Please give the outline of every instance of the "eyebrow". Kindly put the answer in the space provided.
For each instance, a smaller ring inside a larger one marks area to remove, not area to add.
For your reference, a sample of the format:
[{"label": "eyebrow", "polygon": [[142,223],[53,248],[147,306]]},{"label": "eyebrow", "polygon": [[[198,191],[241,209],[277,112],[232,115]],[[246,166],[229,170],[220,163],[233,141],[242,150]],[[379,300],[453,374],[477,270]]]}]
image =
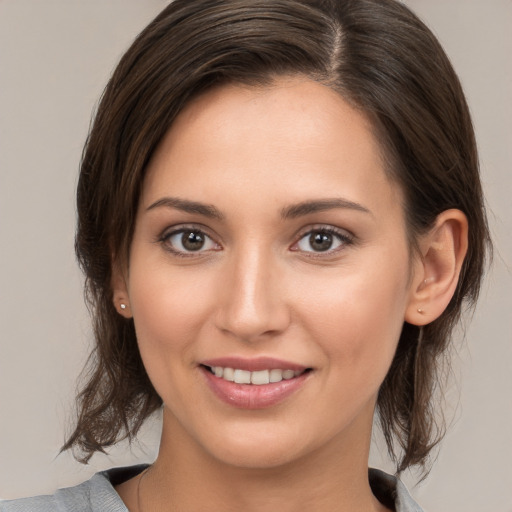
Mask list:
[{"label": "eyebrow", "polygon": [[225,217],[217,208],[212,205],[184,199],[172,197],[165,197],[156,201],[149,206],[146,211],[161,207],[174,208],[188,213],[197,214],[213,219],[221,220]]},{"label": "eyebrow", "polygon": [[[349,209],[373,215],[370,210],[358,203],[340,198],[332,198],[328,199],[312,200],[288,206],[281,210],[281,217],[284,219],[292,219],[318,212],[335,209]],[[213,219],[220,220],[224,220],[224,216],[214,205],[173,197],[165,197],[156,201],[149,206],[146,211],[161,207],[174,208],[188,213],[197,214]]]},{"label": "eyebrow", "polygon": [[333,209],[349,209],[369,214],[373,216],[372,212],[367,208],[360,204],[355,202],[340,198],[329,198],[331,199],[312,200],[303,202],[283,208],[281,211],[281,215],[283,219],[292,219],[310,214]]}]

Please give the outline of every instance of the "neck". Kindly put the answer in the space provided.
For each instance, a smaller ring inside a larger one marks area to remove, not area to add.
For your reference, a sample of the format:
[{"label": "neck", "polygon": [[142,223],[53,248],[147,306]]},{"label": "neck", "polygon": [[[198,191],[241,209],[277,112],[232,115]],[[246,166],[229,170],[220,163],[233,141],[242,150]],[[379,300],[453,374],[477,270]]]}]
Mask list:
[{"label": "neck", "polygon": [[[326,512],[347,510],[372,512],[385,510],[373,496],[368,481],[367,461],[369,446],[358,446],[338,440],[293,462],[262,468],[234,466],[214,458],[188,436],[173,417],[164,411],[164,422],[160,452],[154,464],[144,476],[140,491],[141,512],[171,510],[200,510],[207,504],[210,512],[278,510],[285,512],[300,510],[321,510]],[[366,437],[370,440],[370,431]]]}]

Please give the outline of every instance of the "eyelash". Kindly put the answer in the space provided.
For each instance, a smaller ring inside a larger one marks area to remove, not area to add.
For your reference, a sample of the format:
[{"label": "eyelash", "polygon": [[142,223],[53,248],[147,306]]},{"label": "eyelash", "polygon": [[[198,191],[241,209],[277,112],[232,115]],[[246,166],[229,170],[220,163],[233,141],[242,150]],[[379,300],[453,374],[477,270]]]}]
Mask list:
[{"label": "eyelash", "polygon": [[[309,228],[298,235],[300,237],[291,245],[290,250],[296,252],[303,252],[307,257],[316,258],[327,257],[337,253],[345,247],[352,245],[354,242],[354,237],[346,232],[333,227],[321,226]],[[220,246],[214,240],[211,236],[206,233],[203,227],[191,225],[177,228],[170,231],[166,231],[158,237],[157,242],[163,245],[166,250],[175,256],[187,258],[201,256],[206,252],[213,250],[211,249],[192,251],[187,252],[175,249],[170,243],[170,239],[174,236],[186,233],[195,233],[204,237],[216,245],[220,249],[214,248],[215,251],[221,250]],[[318,234],[331,236],[338,240],[339,244],[336,248],[323,251],[301,251],[298,247],[300,242],[314,234]]]},{"label": "eyelash", "polygon": [[302,251],[307,257],[314,258],[325,258],[336,254],[354,243],[354,236],[346,232],[331,226],[314,226],[301,233],[297,241],[292,245],[291,250],[296,251],[300,251],[299,247],[296,249],[293,247],[298,247],[299,243],[307,237],[310,237],[314,234],[328,235],[338,240],[339,246],[333,249],[330,248],[324,251]]},{"label": "eyelash", "polygon": [[[213,239],[211,236],[206,233],[202,226],[186,225],[174,229],[165,231],[162,235],[158,237],[157,241],[163,245],[165,250],[169,252],[174,256],[186,258],[201,256],[206,250],[190,251],[188,252],[174,249],[169,240],[174,236],[187,233],[195,233],[202,236],[206,239],[212,241],[215,245],[220,247]],[[221,249],[213,249],[217,251]]]}]

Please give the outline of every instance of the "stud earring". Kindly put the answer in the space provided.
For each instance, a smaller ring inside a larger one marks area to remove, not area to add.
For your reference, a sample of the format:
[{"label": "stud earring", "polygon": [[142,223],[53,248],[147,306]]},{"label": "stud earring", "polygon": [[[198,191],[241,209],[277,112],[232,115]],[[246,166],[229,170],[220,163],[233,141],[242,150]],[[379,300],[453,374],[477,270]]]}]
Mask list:
[{"label": "stud earring", "polygon": [[125,305],[127,304],[121,303],[120,306],[121,309],[124,310],[125,310],[127,306]]},{"label": "stud earring", "polygon": [[417,312],[421,314],[424,314],[424,310],[420,308],[417,308]]}]

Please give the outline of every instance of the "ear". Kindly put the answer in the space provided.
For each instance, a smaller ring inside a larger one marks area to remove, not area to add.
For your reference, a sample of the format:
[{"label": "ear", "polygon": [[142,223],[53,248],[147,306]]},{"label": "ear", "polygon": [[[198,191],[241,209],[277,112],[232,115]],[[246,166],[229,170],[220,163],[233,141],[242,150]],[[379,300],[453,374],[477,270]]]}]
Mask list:
[{"label": "ear", "polygon": [[121,265],[113,258],[111,283],[113,294],[113,303],[115,308],[120,315],[126,318],[131,318],[132,316],[129,299],[126,275]]},{"label": "ear", "polygon": [[414,266],[410,297],[405,316],[405,321],[418,326],[425,325],[437,319],[447,307],[456,289],[461,269],[468,248],[468,223],[465,214],[459,210],[452,209],[442,212],[437,218],[434,227],[420,239],[419,244],[421,253]]}]

